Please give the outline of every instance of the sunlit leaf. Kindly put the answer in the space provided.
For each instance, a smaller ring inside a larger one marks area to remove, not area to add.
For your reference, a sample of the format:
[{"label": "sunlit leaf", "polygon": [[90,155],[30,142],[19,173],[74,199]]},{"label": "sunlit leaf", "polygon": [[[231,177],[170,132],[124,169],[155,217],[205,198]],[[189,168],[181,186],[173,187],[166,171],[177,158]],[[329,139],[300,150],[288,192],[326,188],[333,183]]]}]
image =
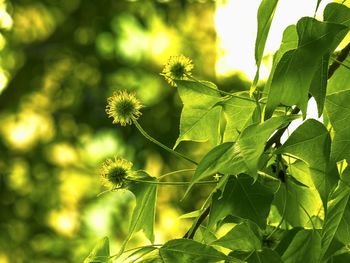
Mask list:
[{"label": "sunlit leaf", "polygon": [[[276,195],[273,203],[277,208],[280,214],[284,216],[285,221],[295,227],[299,226],[304,227],[312,227],[309,216],[314,217],[322,213],[323,209],[322,201],[316,189],[301,186],[295,183],[288,179],[287,186],[283,183]],[[316,224],[315,217],[312,223]]]},{"label": "sunlit leaf", "polygon": [[297,29],[299,40],[297,49],[291,50],[285,53],[279,62],[273,75],[269,92],[266,108],[266,117],[270,117],[276,107],[280,104],[290,106],[297,105],[302,111],[305,117],[308,98],[308,93],[316,71],[320,68],[325,55],[329,53],[334,46],[333,41],[335,37],[340,31],[346,29],[344,25],[321,22],[309,17],[303,17],[297,24]]},{"label": "sunlit leaf", "polygon": [[349,105],[350,97],[350,90],[347,90],[339,92],[326,96],[326,110],[330,121],[335,132],[334,139],[332,143],[331,154],[331,159],[335,162],[345,159],[350,163],[350,150],[349,152],[350,145],[350,103]]},{"label": "sunlit leaf", "polygon": [[274,194],[272,190],[258,181],[254,182],[253,178],[247,175],[239,175],[237,178],[233,178],[228,181],[222,194],[220,191],[219,191],[213,195],[212,201],[212,205],[209,217],[209,226],[212,227],[217,222],[227,216],[230,215],[236,216],[244,219],[248,219],[256,223],[260,228],[265,228],[266,224],[266,219],[269,213]]},{"label": "sunlit leaf", "polygon": [[322,235],[322,247],[323,255],[325,254],[331,243],[336,234],[338,234],[339,239],[345,243],[350,243],[350,235],[349,231],[350,227],[350,211],[350,186],[345,183],[346,182],[339,181],[338,185],[334,192],[330,196],[328,202],[328,207],[323,228]]},{"label": "sunlit leaf", "polygon": [[258,23],[258,29],[255,44],[255,58],[257,69],[253,84],[251,92],[254,91],[259,78],[259,70],[266,42],[270,28],[274,15],[278,0],[263,0],[260,5],[258,11],[257,17]]},{"label": "sunlit leaf", "polygon": [[313,262],[319,262],[321,251],[321,238],[319,233],[315,231],[309,230],[300,230],[295,236],[290,244],[288,248],[285,252],[282,257],[283,262],[288,263]]},{"label": "sunlit leaf", "polygon": [[280,47],[276,52],[274,55],[272,69],[271,69],[269,77],[265,86],[265,92],[268,93],[270,89],[273,75],[279,62],[285,53],[290,50],[297,48],[298,44],[298,36],[297,32],[296,27],[295,25],[290,25],[284,30],[282,40]]},{"label": "sunlit leaf", "polygon": [[[330,178],[331,174],[327,174],[327,170],[330,156],[331,139],[327,129],[323,124],[313,119],[307,120],[301,125],[291,134],[286,142],[278,149],[276,153],[288,153],[299,158],[305,162],[309,169],[309,173],[305,173],[305,168],[303,175],[309,177],[313,181],[314,185],[319,192],[324,203],[325,203],[330,191],[337,179],[338,178]],[[293,165],[289,172],[293,173]],[[298,167],[294,167],[294,168],[298,169]]]},{"label": "sunlit leaf", "polygon": [[108,237],[105,237],[99,241],[98,242],[93,249],[89,255],[84,261],[84,263],[107,263],[111,262],[109,257],[110,257],[109,245],[109,241]]},{"label": "sunlit leaf", "polygon": [[181,141],[189,141],[204,142],[209,140],[212,145],[217,145],[220,141],[220,134],[219,127],[221,111],[221,107],[215,105],[222,100],[222,99],[215,85],[209,82],[179,81],[176,80],[178,92],[183,103],[183,107],[180,122],[180,132],[179,137],[176,142],[174,148],[178,146]]},{"label": "sunlit leaf", "polygon": [[262,246],[262,237],[258,227],[249,221],[245,221],[235,226],[227,233],[222,237],[218,239],[211,244],[222,246],[234,250],[249,251],[260,250]]},{"label": "sunlit leaf", "polygon": [[170,263],[176,263],[189,262],[198,263],[205,262],[209,263],[212,262],[216,262],[227,259],[230,262],[242,262],[226,255],[210,246],[188,239],[176,239],[167,242],[160,248],[159,253],[163,261],[161,262]]},{"label": "sunlit leaf", "polygon": [[190,185],[186,193],[187,194],[193,185],[198,181],[204,178],[219,172],[223,174],[229,174],[236,175],[242,173],[246,173],[256,178],[259,160],[264,150],[265,144],[267,140],[275,130],[296,118],[299,116],[283,116],[281,117],[276,117],[259,124],[253,124],[244,129],[235,143],[229,142],[220,145],[211,150],[200,162],[193,177]]},{"label": "sunlit leaf", "polygon": [[231,98],[222,102],[223,111],[225,116],[226,122],[224,133],[224,142],[230,142],[235,141],[244,128],[253,123],[253,117],[254,111],[256,107],[256,102],[247,100],[249,97],[247,93],[242,93],[239,95],[246,99],[242,99],[235,97]]},{"label": "sunlit leaf", "polygon": [[[142,230],[147,238],[153,243],[154,241],[154,230],[155,210],[157,191],[157,185],[140,182],[134,182],[130,185],[129,190],[136,196],[136,205],[133,212],[129,228],[128,235],[120,251],[121,252],[123,251],[127,243],[133,235],[135,233],[140,230]],[[138,172],[139,178],[145,181],[155,181],[155,179],[144,172]]]}]

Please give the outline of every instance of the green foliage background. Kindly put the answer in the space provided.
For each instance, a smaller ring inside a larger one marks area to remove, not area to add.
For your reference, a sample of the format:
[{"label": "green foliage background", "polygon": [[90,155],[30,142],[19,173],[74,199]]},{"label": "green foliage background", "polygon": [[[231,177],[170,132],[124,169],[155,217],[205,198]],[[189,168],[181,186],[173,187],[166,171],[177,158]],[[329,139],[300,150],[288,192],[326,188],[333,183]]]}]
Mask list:
[{"label": "green foliage background", "polygon": [[[178,97],[159,74],[169,56],[181,53],[196,59],[196,75],[210,80],[214,79],[215,47],[215,32],[213,26],[213,16],[214,4],[209,1],[172,1],[165,3],[161,1],[116,1],[40,0],[0,1],[0,11],[7,12],[13,22],[12,27],[1,29],[2,47],[0,51],[1,70],[7,78],[6,88],[2,90],[0,97],[0,262],[80,262],[86,257],[97,240],[106,235],[110,237],[115,251],[127,234],[128,224],[133,203],[132,195],[118,194],[95,197],[102,189],[98,176],[98,168],[105,158],[120,155],[133,161],[135,169],[146,169],[153,175],[172,170],[183,163],[150,143],[130,127],[118,130],[105,115],[106,98],[116,89],[126,89],[135,92],[147,107],[143,109],[142,126],[170,147],[177,138],[181,103]],[[176,218],[184,210],[195,209],[196,201],[179,205],[172,202],[181,195],[173,188],[167,186],[159,196],[164,217],[158,217],[159,228],[167,224],[167,218]],[[178,234],[168,228],[163,234],[163,238]],[[140,238],[130,245],[137,245]]]}]

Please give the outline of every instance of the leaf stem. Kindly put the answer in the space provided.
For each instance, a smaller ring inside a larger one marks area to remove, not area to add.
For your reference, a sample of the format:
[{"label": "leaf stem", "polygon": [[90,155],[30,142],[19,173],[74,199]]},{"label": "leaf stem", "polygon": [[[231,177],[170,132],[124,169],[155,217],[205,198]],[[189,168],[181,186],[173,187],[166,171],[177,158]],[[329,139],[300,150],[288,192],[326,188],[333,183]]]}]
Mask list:
[{"label": "leaf stem", "polygon": [[[201,81],[197,79],[192,76],[187,74],[187,77],[192,80],[212,90],[214,90],[224,95],[231,96],[229,97],[234,97],[239,99],[248,101],[253,102],[255,102],[256,101],[248,98],[242,97],[238,95],[218,89],[214,89],[211,87],[207,85]],[[266,104],[264,103],[262,102],[262,104]]]},{"label": "leaf stem", "polygon": [[[191,183],[192,182],[164,182],[156,181],[144,180],[134,179],[126,178],[126,180],[136,182],[146,183],[150,184],[165,185],[187,185]],[[193,184],[215,184],[219,181],[200,181],[195,183]]]},{"label": "leaf stem", "polygon": [[141,126],[136,119],[133,119],[133,122],[142,135],[149,140],[162,148],[167,151],[173,154],[178,157],[188,161],[189,162],[190,162],[193,164],[197,165],[199,164],[195,161],[178,152],[177,152],[172,149],[171,149],[155,139],[148,134]]},{"label": "leaf stem", "polygon": [[179,170],[167,173],[162,175],[158,177],[159,180],[167,176],[176,174],[180,173],[191,172],[195,171],[197,169],[181,169],[183,170]]},{"label": "leaf stem", "polygon": [[[124,251],[123,252],[122,254],[129,253],[127,252],[133,251],[139,249],[151,247],[160,247],[164,245],[162,244],[153,244],[151,245],[147,245],[134,248],[129,249]],[[115,254],[108,257],[111,258],[109,259],[116,257],[120,255],[121,254]]]}]

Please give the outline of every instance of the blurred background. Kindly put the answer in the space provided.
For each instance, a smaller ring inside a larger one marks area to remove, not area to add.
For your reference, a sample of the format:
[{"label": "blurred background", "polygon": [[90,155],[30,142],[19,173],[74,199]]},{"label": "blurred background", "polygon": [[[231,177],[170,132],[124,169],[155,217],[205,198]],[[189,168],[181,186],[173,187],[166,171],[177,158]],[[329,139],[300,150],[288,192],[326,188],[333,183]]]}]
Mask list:
[{"label": "blurred background", "polygon": [[[106,99],[117,89],[134,90],[145,106],[140,122],[145,130],[171,148],[177,139],[181,107],[181,101],[176,93],[159,74],[170,55],[182,54],[193,59],[195,67],[193,74],[196,78],[213,81],[226,91],[248,89],[255,72],[254,59],[254,45],[256,29],[256,12],[260,1],[232,1],[178,0],[174,1],[54,0],[0,0],[0,263],[41,262],[81,262],[100,238],[108,235],[111,240],[111,253],[117,252],[120,244],[127,235],[128,225],[134,202],[132,195],[125,190],[96,196],[105,189],[100,185],[98,170],[103,160],[117,155],[132,161],[135,169],[144,169],[153,176],[180,169],[192,168],[189,164],[175,158],[149,142],[132,126],[125,127],[115,126],[105,113]],[[179,202],[184,193],[184,189],[172,186],[161,186],[159,190],[156,219],[156,243],[162,243],[171,238],[181,238],[191,224],[190,220],[179,219],[180,215],[199,208],[211,188],[202,187],[183,202]],[[262,70],[267,72],[271,61],[270,53],[278,48],[283,28],[287,25],[296,22],[301,15],[312,15],[317,1],[299,1],[288,1],[305,7],[281,23],[273,23]],[[206,143],[182,143],[178,149],[198,161],[209,147]],[[148,243],[140,233],[129,244],[130,248]],[[283,7],[288,14],[292,13],[286,2],[275,13],[283,17]],[[173,180],[186,181],[190,179],[191,174],[183,174]]]}]

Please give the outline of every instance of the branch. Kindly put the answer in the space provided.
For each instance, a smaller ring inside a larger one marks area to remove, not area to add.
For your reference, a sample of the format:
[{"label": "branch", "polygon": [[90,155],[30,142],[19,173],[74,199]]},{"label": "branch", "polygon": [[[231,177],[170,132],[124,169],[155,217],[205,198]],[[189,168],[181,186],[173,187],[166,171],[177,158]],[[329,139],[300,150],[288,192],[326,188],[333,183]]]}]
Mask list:
[{"label": "branch", "polygon": [[209,214],[210,210],[210,208],[212,207],[208,206],[199,217],[197,221],[195,223],[186,233],[183,238],[193,239],[194,236],[196,232],[205,219]]},{"label": "branch", "polygon": [[[350,51],[350,41],[345,48],[341,50],[335,61],[329,66],[328,73],[328,80],[332,77],[334,73],[339,67],[342,63],[347,57]],[[283,128],[279,129],[267,142],[265,146],[265,151],[271,147],[274,143],[279,143],[280,139],[283,134],[288,128],[290,123],[288,125]],[[297,107],[296,107],[292,110],[291,114],[298,114],[301,110]],[[309,100],[311,98],[310,94],[309,96]]]}]

